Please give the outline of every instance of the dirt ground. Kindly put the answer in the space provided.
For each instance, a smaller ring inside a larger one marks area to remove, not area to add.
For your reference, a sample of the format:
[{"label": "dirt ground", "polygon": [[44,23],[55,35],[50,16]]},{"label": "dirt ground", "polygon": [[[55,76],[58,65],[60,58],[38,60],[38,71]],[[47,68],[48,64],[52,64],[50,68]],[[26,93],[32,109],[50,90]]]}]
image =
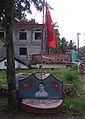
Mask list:
[{"label": "dirt ground", "polygon": [[0,113],[0,119],[85,119],[85,117],[78,117],[77,115],[77,117],[70,115],[56,114],[42,114],[44,115],[40,114],[32,114],[24,112],[20,111],[22,112],[18,112],[10,113],[10,114],[3,111],[1,112]]},{"label": "dirt ground", "polygon": [[[78,116],[74,116],[71,114],[63,114],[60,112],[56,112],[56,115],[55,113],[53,114],[40,114],[42,113],[38,114],[34,113],[36,114],[33,113],[27,112],[21,110],[11,113],[7,113],[9,112],[5,109],[7,108],[0,108],[0,119],[85,119],[85,116],[80,117]],[[2,104],[7,103],[7,98],[1,98],[0,96],[0,104],[4,105]]]},{"label": "dirt ground", "polygon": [[[0,119],[85,119],[85,116],[80,117],[76,116],[72,116],[72,114],[66,114],[68,115],[63,114],[60,112],[56,112],[56,115],[55,113],[53,114],[37,114],[26,112],[20,110],[12,113],[7,113],[9,112],[5,109],[7,108],[3,108],[1,109],[0,107]],[[0,104],[8,103],[7,102],[7,98],[4,98],[0,97]]]},{"label": "dirt ground", "polygon": [[[38,114],[34,113],[36,114],[22,111],[21,110],[9,113],[8,112],[7,110],[3,108],[2,111],[0,108],[0,119],[85,119],[85,116],[83,117],[84,116],[80,117],[76,116],[72,116],[72,114],[66,114],[68,115],[63,114],[60,112],[56,112],[56,115],[55,113],[53,114]],[[0,98],[0,103],[4,104],[2,103],[7,102],[7,99],[5,98]]]},{"label": "dirt ground", "polygon": [[[25,112],[20,110],[12,113],[7,113],[9,112],[5,109],[7,108],[3,108],[1,109],[0,107],[0,119],[85,119],[85,116],[80,117],[78,116],[74,116],[71,114],[63,114],[60,112],[56,112],[56,115],[55,113],[53,114],[35,114],[37,113],[33,114],[35,113]],[[4,105],[2,104],[7,103],[7,98],[4,98],[0,97],[0,104]]]},{"label": "dirt ground", "polygon": [[[72,114],[67,115],[63,114],[60,112],[57,113],[56,111],[56,114],[37,114],[26,112],[20,110],[12,113],[8,113],[8,111],[4,108],[2,109],[0,109],[0,119],[85,119],[85,117],[80,117],[76,116],[78,117],[72,116]],[[0,103],[3,104],[7,102],[7,98],[4,98],[0,97]]]}]

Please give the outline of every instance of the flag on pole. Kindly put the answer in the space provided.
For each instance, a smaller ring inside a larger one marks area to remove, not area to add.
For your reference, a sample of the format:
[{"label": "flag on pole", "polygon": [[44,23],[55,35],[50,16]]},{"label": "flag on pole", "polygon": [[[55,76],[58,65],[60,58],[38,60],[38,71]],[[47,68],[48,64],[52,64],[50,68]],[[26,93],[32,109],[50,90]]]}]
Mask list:
[{"label": "flag on pole", "polygon": [[56,35],[54,30],[54,26],[52,20],[49,9],[48,10],[48,6],[46,2],[46,9],[45,22],[46,26],[47,38],[47,45],[53,48],[56,48],[57,43],[56,40]]}]

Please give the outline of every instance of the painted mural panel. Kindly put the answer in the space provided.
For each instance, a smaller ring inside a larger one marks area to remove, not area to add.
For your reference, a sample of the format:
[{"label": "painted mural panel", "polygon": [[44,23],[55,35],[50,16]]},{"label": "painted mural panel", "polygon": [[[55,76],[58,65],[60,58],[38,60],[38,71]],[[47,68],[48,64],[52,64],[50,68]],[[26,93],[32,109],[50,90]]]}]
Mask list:
[{"label": "painted mural panel", "polygon": [[53,75],[50,75],[46,78],[42,80],[38,78],[33,74],[28,77],[22,80],[19,80],[19,93],[20,97],[25,99],[26,98],[36,98],[41,99],[39,98],[46,99],[62,99],[62,82],[54,77]]}]

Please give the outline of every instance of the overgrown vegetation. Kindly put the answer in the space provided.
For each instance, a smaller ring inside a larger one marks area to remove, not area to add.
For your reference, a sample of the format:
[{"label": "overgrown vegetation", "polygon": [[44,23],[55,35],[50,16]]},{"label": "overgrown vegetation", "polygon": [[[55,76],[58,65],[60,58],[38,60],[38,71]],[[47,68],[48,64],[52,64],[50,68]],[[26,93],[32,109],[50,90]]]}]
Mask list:
[{"label": "overgrown vegetation", "polygon": [[66,98],[64,101],[62,108],[61,112],[62,110],[62,113],[69,113],[75,116],[78,116],[85,115],[85,99],[80,98],[76,97],[78,98],[74,98],[70,97],[71,98]]},{"label": "overgrown vegetation", "polygon": [[[41,71],[44,72],[53,74],[56,78],[61,80],[61,82],[62,80],[64,84],[73,84],[75,87],[76,92],[76,96],[72,97],[74,96],[65,97],[63,100],[63,104],[61,110],[62,113],[71,113],[72,115],[76,115],[81,116],[79,115],[84,115],[85,111],[85,98],[84,100],[85,93],[81,91],[82,84],[84,84],[85,82],[79,72],[77,67],[76,66],[75,64],[74,66],[71,67],[73,68],[63,69],[44,69],[40,70],[42,69],[38,69],[22,70],[16,70],[16,73],[23,73],[27,74],[30,73],[28,74],[33,73],[41,73]],[[0,85],[7,84],[6,77],[6,72],[3,70],[1,70],[0,73]]]},{"label": "overgrown vegetation", "polygon": [[0,73],[0,85],[7,85],[6,73],[5,70],[1,70]]}]

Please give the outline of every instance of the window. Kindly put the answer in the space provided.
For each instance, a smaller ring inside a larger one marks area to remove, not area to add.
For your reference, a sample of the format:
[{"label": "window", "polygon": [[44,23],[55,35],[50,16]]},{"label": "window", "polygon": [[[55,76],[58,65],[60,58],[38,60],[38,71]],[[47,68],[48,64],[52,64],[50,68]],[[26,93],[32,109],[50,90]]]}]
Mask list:
[{"label": "window", "polygon": [[27,48],[19,48],[19,54],[22,55],[27,55]]},{"label": "window", "polygon": [[37,40],[35,41],[40,40],[41,40],[42,36],[42,33],[40,29],[39,29],[35,31],[34,34],[34,40]]},{"label": "window", "polygon": [[19,39],[22,40],[26,40],[27,38],[27,33],[22,31],[20,32],[19,33]]},{"label": "window", "polygon": [[0,29],[0,38],[4,38],[4,30],[2,29]]}]

